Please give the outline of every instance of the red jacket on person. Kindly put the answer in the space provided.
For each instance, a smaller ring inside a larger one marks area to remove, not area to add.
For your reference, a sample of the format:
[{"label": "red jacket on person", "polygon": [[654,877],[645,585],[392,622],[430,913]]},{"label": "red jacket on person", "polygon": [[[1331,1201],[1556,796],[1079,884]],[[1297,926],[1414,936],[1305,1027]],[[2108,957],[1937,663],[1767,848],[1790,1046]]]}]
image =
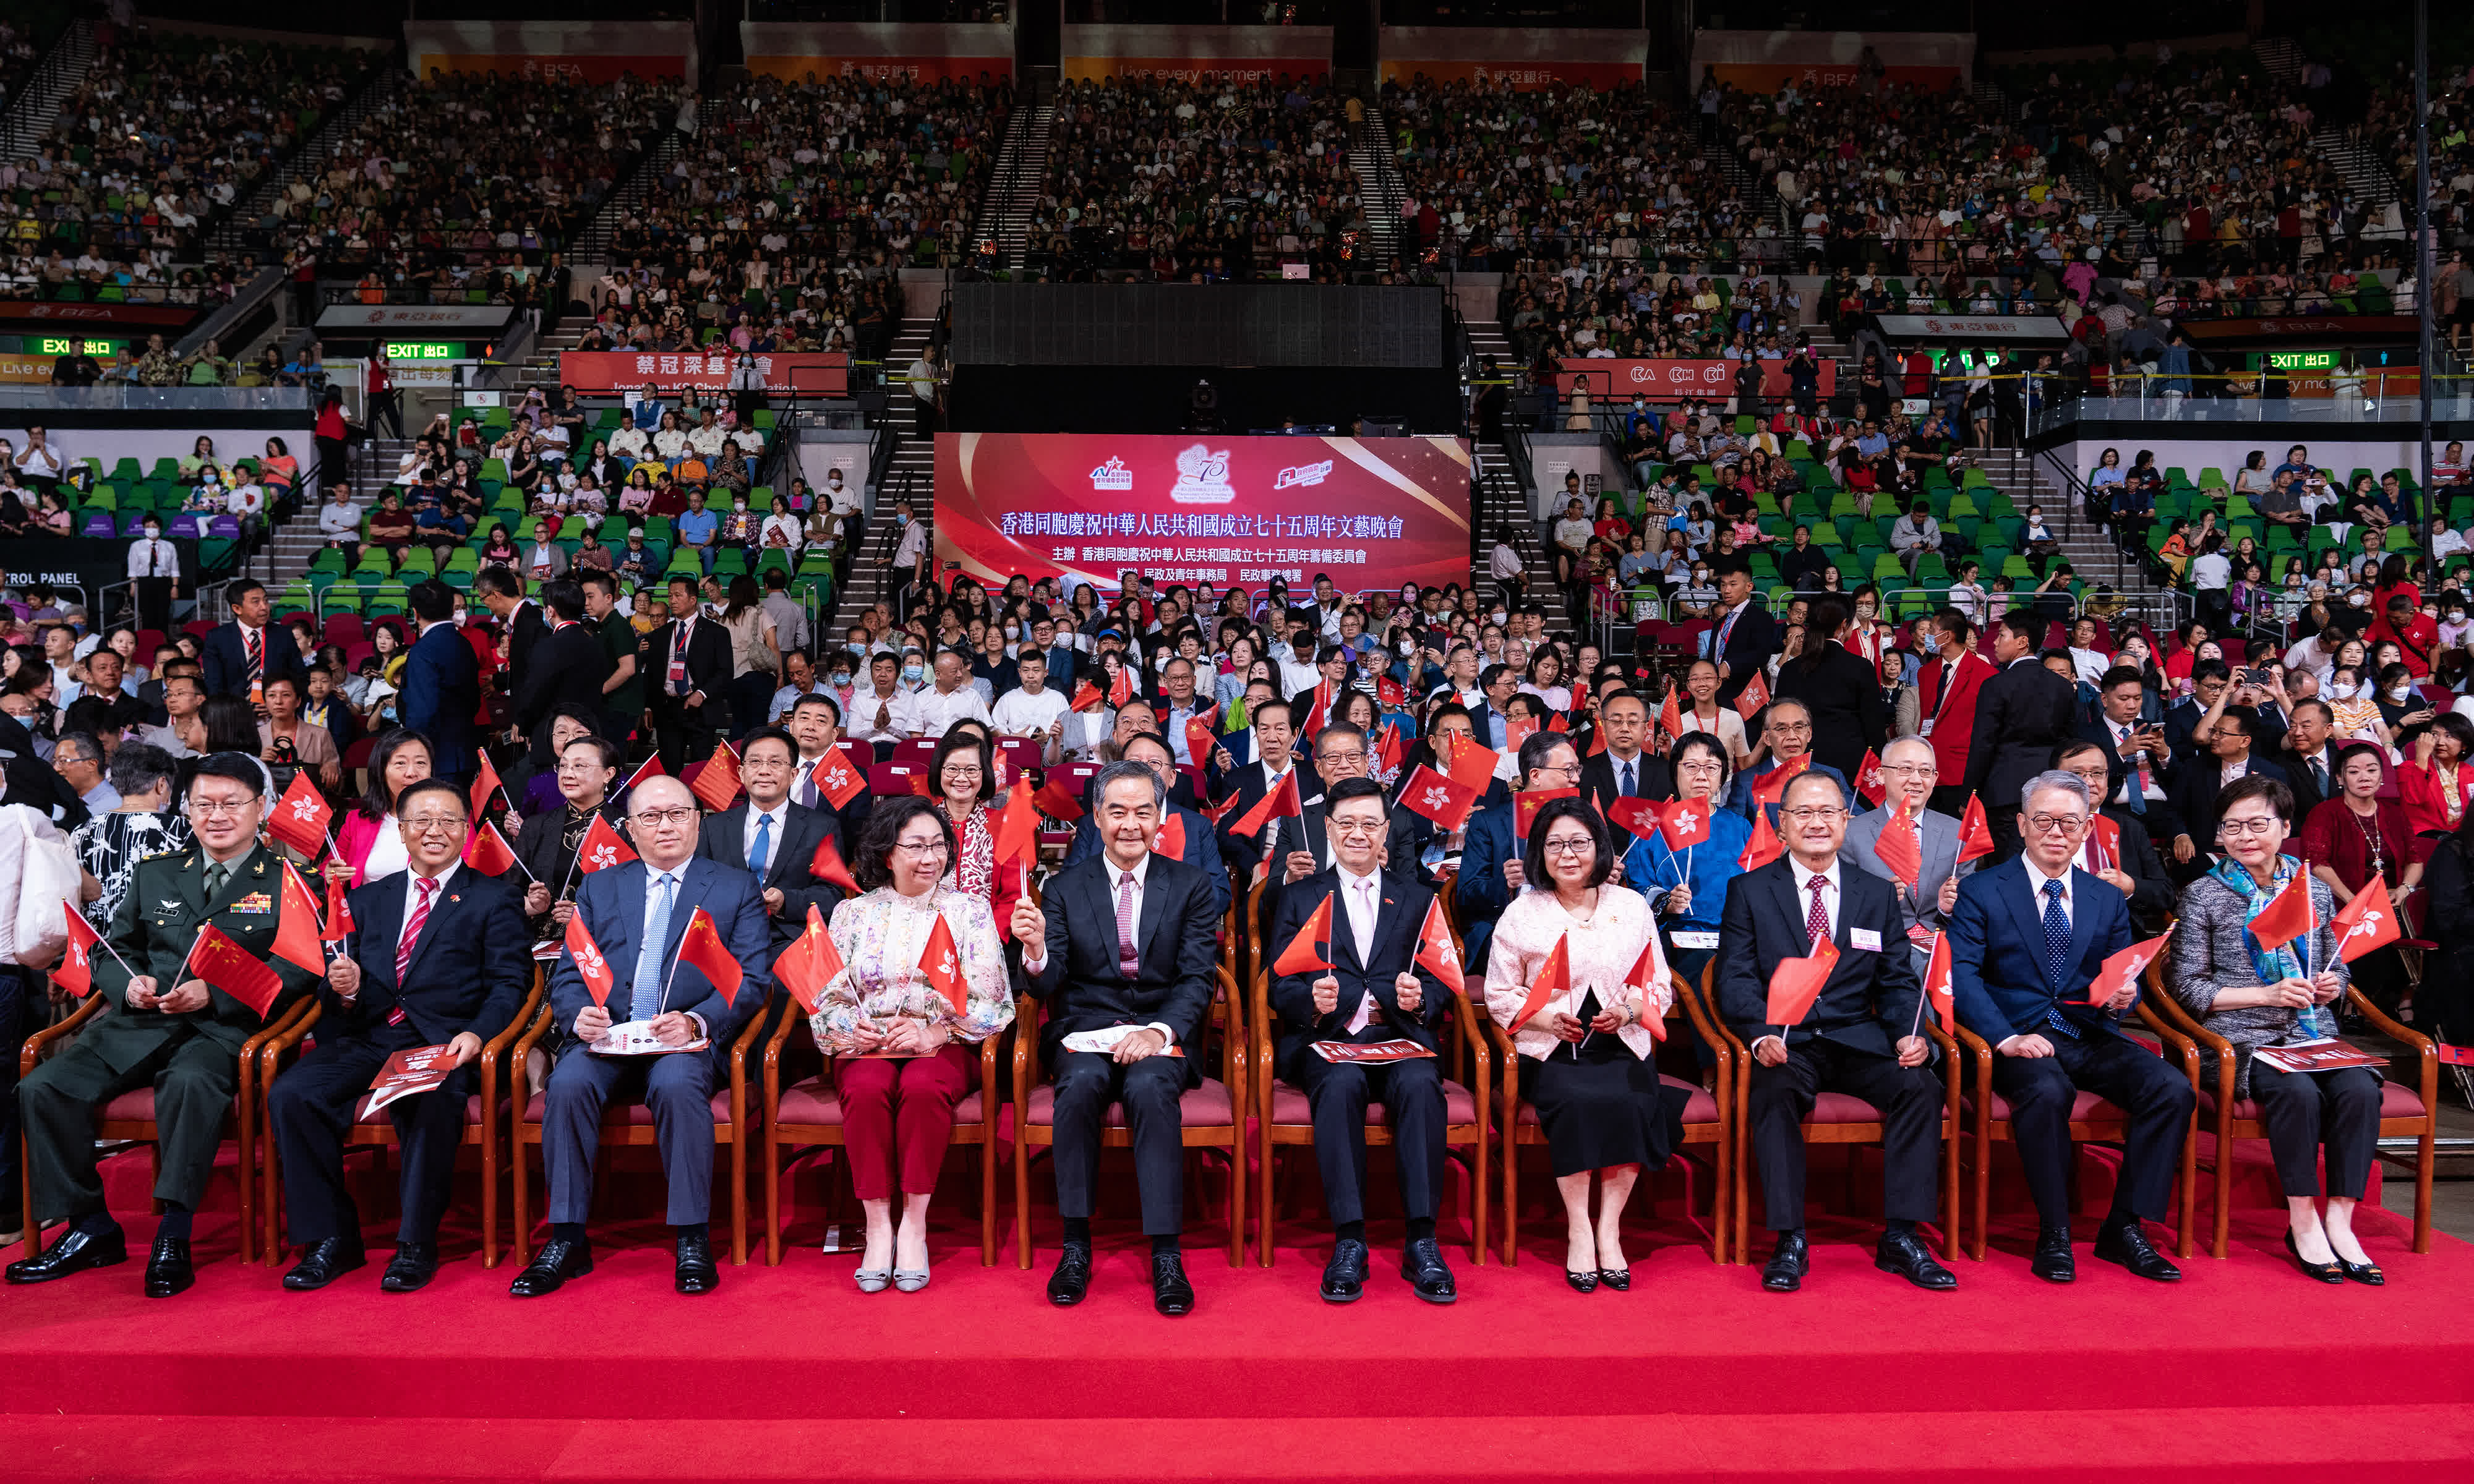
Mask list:
[{"label": "red jacket on person", "polygon": [[1919,719],[1927,727],[1935,754],[1941,782],[1954,785],[1965,778],[1978,692],[1983,682],[1997,673],[1995,664],[1972,648],[1963,652],[1944,705],[1943,676],[1948,661],[1937,661],[1925,665],[1918,675]]}]

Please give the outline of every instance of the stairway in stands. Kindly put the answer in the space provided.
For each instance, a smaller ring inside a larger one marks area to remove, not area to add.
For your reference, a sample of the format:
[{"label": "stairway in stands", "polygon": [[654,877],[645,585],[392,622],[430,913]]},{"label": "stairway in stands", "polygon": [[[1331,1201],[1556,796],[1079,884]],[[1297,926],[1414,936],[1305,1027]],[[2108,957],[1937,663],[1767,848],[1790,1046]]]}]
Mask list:
[{"label": "stairway in stands", "polygon": [[[250,570],[279,593],[283,585],[301,579],[327,541],[318,529],[316,508],[304,508],[273,532],[268,546],[253,561]],[[355,502],[365,514],[376,507],[379,492],[393,483],[394,472],[412,444],[409,439],[376,439],[356,445],[352,487]],[[314,461],[314,450],[306,458]]]},{"label": "stairway in stands", "polygon": [[1044,189],[1054,134],[1055,110],[1051,101],[1019,107],[1011,114],[976,210],[969,240],[974,255],[984,246],[990,247],[1009,276],[1018,280],[1028,269],[1031,235]]},{"label": "stairway in stands", "polygon": [[209,239],[215,251],[237,253],[253,248],[252,232],[272,214],[280,194],[295,178],[306,178],[322,172],[337,145],[351,136],[373,110],[385,107],[395,99],[404,85],[405,74],[391,54],[378,61],[363,84],[298,147],[290,157],[267,172],[246,198],[225,214]]},{"label": "stairway in stands", "polygon": [[[647,199],[654,183],[660,180],[691,139],[674,128],[668,129],[643,153],[632,170],[614,187],[577,239],[570,255],[576,297],[584,297],[584,292],[611,264],[612,243],[620,225]],[[698,109],[699,134],[709,126],[725,104],[714,97],[701,99]]]},{"label": "stairway in stands", "polygon": [[2356,139],[2341,128],[2323,127],[2315,132],[2310,141],[2314,151],[2333,165],[2349,189],[2375,207],[2404,199],[2398,180],[2379,152]]},{"label": "stairway in stands", "polygon": [[1383,109],[1370,99],[1364,104],[1362,117],[1348,126],[1348,157],[1355,176],[1370,239],[1366,261],[1388,268],[1398,251],[1401,239],[1401,210],[1407,196],[1405,180],[1398,165],[1395,141]]},{"label": "stairway in stands", "polygon": [[935,321],[925,317],[905,319],[885,356],[889,400],[885,426],[898,430],[890,459],[878,484],[872,521],[845,584],[837,593],[833,634],[841,633],[873,604],[889,598],[896,586],[889,567],[902,534],[895,520],[895,501],[907,494],[913,502],[915,518],[925,523],[934,548],[934,439],[915,433],[915,402],[904,374],[929,343]]},{"label": "stairway in stands", "polygon": [[0,119],[0,160],[23,157],[50,131],[64,102],[83,82],[95,57],[93,22],[81,16],[71,21]]},{"label": "stairway in stands", "polygon": [[[1528,577],[1530,596],[1544,608],[1548,631],[1556,634],[1572,633],[1571,620],[1545,557],[1545,528],[1533,517],[1528,491],[1521,482],[1509,451],[1500,443],[1479,442],[1473,443],[1475,488],[1473,493],[1473,571],[1485,602],[1492,605],[1493,590],[1488,569],[1495,536],[1504,529],[1512,531]],[[1489,359],[1507,369],[1515,363],[1511,346],[1498,323],[1471,319],[1464,323],[1469,345],[1471,369]]]}]

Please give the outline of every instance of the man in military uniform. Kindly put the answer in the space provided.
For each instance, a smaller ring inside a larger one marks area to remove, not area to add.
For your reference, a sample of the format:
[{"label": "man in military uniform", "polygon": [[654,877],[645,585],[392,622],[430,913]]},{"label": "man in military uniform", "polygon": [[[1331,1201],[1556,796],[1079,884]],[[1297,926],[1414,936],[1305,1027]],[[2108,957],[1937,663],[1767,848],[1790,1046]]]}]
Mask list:
[{"label": "man in military uniform", "polygon": [[259,763],[243,754],[221,752],[200,762],[185,803],[198,841],[193,848],[138,862],[107,939],[112,951],[92,954],[92,991],[106,1006],[61,1053],[28,1074],[17,1090],[26,1134],[36,1219],[69,1224],[41,1255],[7,1267],[9,1283],[42,1282],[128,1259],[122,1230],[107,1209],[94,1144],[96,1113],[121,1092],[152,1086],[160,1172],[153,1192],[164,1209],[144,1277],[149,1297],[170,1297],[191,1285],[190,1228],[234,1100],[239,1052],[246,1041],[314,982],[304,970],[279,958],[270,964],[284,987],[265,1018],[227,993],[184,973],[192,945],[209,922],[260,961],[267,960],[279,923],[282,877],[278,859],[257,838],[268,803]]}]

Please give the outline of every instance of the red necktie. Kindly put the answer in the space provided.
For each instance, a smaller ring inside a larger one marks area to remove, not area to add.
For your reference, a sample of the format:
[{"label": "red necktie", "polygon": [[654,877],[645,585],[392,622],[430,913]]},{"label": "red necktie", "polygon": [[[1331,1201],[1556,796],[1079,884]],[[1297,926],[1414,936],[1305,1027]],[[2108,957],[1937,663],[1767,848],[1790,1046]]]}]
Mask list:
[{"label": "red necktie", "polygon": [[1826,875],[1816,874],[1809,879],[1811,901],[1807,923],[1810,948],[1816,948],[1831,936],[1830,922],[1823,897],[1823,891],[1827,883]]},{"label": "red necktie", "polygon": [[245,651],[248,672],[252,680],[263,682],[263,643],[261,631],[244,629]]},{"label": "red necktie", "polygon": [[436,879],[416,877],[417,899],[400,936],[396,957],[396,974],[399,1002],[388,1017],[388,1024],[400,1024],[407,1017],[400,1003],[403,978],[431,907],[437,886]]}]

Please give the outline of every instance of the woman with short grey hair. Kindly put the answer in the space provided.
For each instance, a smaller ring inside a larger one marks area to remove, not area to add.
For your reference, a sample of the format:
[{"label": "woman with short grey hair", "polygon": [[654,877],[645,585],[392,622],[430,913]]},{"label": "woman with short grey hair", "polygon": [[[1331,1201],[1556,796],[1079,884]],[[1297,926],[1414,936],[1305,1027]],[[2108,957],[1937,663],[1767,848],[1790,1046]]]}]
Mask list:
[{"label": "woman with short grey hair", "polygon": [[164,749],[142,743],[125,742],[114,751],[108,767],[108,778],[122,800],[117,810],[91,818],[69,837],[84,873],[81,913],[97,931],[108,931],[138,860],[187,847],[194,839],[186,815],[171,806],[178,766]]}]

